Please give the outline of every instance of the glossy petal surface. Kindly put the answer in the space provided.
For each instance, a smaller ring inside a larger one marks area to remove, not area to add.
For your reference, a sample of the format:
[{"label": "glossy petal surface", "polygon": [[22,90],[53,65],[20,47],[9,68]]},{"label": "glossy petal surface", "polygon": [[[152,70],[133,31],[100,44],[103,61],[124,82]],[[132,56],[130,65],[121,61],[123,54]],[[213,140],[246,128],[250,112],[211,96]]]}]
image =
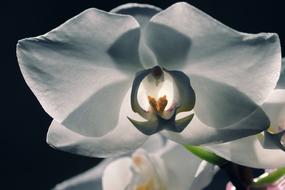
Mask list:
[{"label": "glossy petal surface", "polygon": [[103,190],[101,182],[103,172],[108,164],[113,161],[112,159],[108,159],[103,161],[94,168],[90,169],[86,171],[61,183],[56,185],[53,189],[54,190],[99,190]]}]

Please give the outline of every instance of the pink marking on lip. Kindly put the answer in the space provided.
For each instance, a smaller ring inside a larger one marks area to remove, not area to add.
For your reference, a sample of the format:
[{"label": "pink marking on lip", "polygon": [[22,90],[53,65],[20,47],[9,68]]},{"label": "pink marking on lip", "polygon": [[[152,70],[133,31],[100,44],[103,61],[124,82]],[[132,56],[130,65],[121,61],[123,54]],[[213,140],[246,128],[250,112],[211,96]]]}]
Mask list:
[{"label": "pink marking on lip", "polygon": [[176,102],[174,102],[171,107],[166,111],[171,112],[176,108],[177,103],[176,105]]}]

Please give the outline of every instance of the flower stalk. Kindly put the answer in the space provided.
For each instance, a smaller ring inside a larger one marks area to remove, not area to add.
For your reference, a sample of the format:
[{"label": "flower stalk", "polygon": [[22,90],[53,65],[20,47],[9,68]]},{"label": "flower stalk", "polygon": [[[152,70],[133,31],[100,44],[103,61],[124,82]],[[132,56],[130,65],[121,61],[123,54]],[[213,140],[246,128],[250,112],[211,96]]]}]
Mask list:
[{"label": "flower stalk", "polygon": [[192,153],[202,159],[212,164],[219,166],[222,170],[226,172],[231,181],[237,189],[238,190],[247,190],[247,186],[251,183],[253,179],[250,168],[238,165],[227,160],[226,160],[212,152],[200,146],[184,145],[185,148]]},{"label": "flower stalk", "polygon": [[254,187],[258,186],[262,186],[275,183],[281,179],[281,178],[285,176],[285,167],[281,167],[283,168],[280,168],[270,173],[267,173],[267,172],[263,174],[257,178],[254,179],[253,182],[252,186]]},{"label": "flower stalk", "polygon": [[221,170],[225,171],[230,179],[230,180],[236,188],[238,190],[247,190],[249,185],[253,183],[253,177],[251,168],[239,165],[229,161],[204,148],[200,146],[184,145],[185,148],[192,153],[202,159],[214,165],[215,165],[219,166]]},{"label": "flower stalk", "polygon": [[226,160],[212,152],[200,146],[184,145],[185,148],[192,153],[202,159],[214,165],[218,165],[220,167],[224,165],[230,161],[228,161]]},{"label": "flower stalk", "polygon": [[275,170],[274,172],[268,173],[263,174],[257,178],[254,178],[253,174],[252,173],[252,168],[244,166],[231,162],[200,146],[184,145],[185,148],[192,153],[202,159],[212,164],[217,165],[227,174],[230,179],[230,180],[237,190],[257,190],[255,189],[261,190],[266,189],[266,185],[272,184],[275,183],[282,178],[285,174],[285,167]]}]

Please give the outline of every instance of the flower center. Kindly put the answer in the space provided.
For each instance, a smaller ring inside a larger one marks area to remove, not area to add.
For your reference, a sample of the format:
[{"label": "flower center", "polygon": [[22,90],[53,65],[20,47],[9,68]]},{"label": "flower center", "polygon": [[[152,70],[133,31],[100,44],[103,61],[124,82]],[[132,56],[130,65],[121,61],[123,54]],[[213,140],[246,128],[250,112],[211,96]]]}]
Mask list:
[{"label": "flower center", "polygon": [[[165,129],[174,132],[182,132],[189,124],[194,116],[194,112],[189,113],[194,107],[196,99],[195,93],[191,85],[189,77],[180,71],[171,71],[157,66],[155,67],[138,72],[133,82],[131,94],[131,107],[133,111],[143,118],[143,121],[135,120],[133,118],[127,117],[132,124],[140,131],[146,135],[151,135]],[[176,115],[182,112],[190,115],[176,119]]]},{"label": "flower center", "polygon": [[168,73],[164,71],[159,67],[155,67],[152,72],[143,79],[140,86],[139,85],[138,94],[138,100],[139,106],[143,108],[146,111],[161,113],[170,109],[179,99],[179,95],[177,91],[177,88],[174,82],[172,77]]},{"label": "flower center", "polygon": [[163,72],[161,68],[159,66],[155,66],[152,71],[152,73],[151,73],[153,77],[157,80],[161,79],[162,75],[163,77]]},{"label": "flower center", "polygon": [[165,95],[161,97],[157,100],[153,97],[152,96],[148,96],[148,100],[151,107],[155,112],[162,113],[165,109],[166,106],[168,102],[166,95]]}]

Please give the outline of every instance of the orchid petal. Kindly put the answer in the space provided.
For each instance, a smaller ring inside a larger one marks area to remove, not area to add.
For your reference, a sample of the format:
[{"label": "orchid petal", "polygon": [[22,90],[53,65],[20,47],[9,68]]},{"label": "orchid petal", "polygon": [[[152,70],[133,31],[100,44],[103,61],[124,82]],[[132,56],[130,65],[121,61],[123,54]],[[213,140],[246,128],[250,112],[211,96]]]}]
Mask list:
[{"label": "orchid petal", "polygon": [[95,167],[90,169],[85,172],[80,174],[65,181],[61,183],[56,185],[53,189],[54,190],[89,190],[94,189],[99,190],[103,190],[101,182],[103,172],[108,164],[109,164],[114,160],[112,159],[108,159],[103,161]]},{"label": "orchid petal", "polygon": [[[187,190],[189,189],[202,190],[212,179],[216,171],[213,165],[209,164],[187,151],[182,146],[169,141],[165,145],[161,147],[154,152],[150,154],[142,149],[133,154],[141,155],[144,160],[146,165],[141,167],[145,169],[140,175],[148,175],[140,177],[150,177],[151,174],[163,189],[164,186],[167,189]],[[84,173],[59,184],[53,190],[76,190],[80,188],[83,189],[102,189],[106,190],[111,189],[126,189],[130,185],[137,182],[131,180],[138,179],[133,170],[134,158],[126,157],[115,159],[107,159],[97,166]],[[149,143],[155,143],[161,141],[161,136],[155,135],[148,140]]]},{"label": "orchid petal", "polygon": [[[99,190],[103,190],[102,185],[102,176],[105,169],[108,165],[116,159],[117,158],[113,158],[111,159],[106,159],[96,166],[83,173],[69,179],[63,182],[56,185],[53,189],[54,190],[89,190],[94,189]],[[159,150],[164,147],[166,139],[164,139],[162,135],[157,134],[152,136],[140,147],[145,150],[149,153],[153,153]]]},{"label": "orchid petal", "polygon": [[[168,69],[177,69],[179,66],[189,77],[197,99],[194,110],[201,121],[207,125],[216,128],[225,128],[233,124],[242,120],[257,109],[265,100],[274,88],[277,82],[279,75],[281,63],[281,55],[279,39],[276,34],[267,34],[263,33],[254,35],[250,34],[241,33],[229,28],[197,9],[186,3],[176,3],[169,8],[159,13],[152,18],[146,30],[145,38],[145,42],[154,53],[159,65]],[[261,125],[259,129],[264,129],[268,126]]]},{"label": "orchid petal", "polygon": [[187,111],[189,111],[193,109],[195,104],[196,98],[195,92],[191,86],[189,78],[182,72],[180,71],[173,71],[167,70],[171,76],[174,80],[177,87],[177,89],[179,96],[179,106],[177,110],[177,113]]},{"label": "orchid petal", "polygon": [[144,27],[152,17],[156,14],[162,10],[158,7],[151,5],[146,4],[130,3],[126,3],[128,4],[121,5],[111,10],[110,12],[121,14],[130,15],[134,17],[137,20],[141,27]]},{"label": "orchid petal", "polygon": [[273,148],[277,149],[279,148],[285,151],[285,116],[284,118],[285,110],[285,90],[281,89],[277,89],[273,91],[273,92],[267,100],[262,107],[265,112],[270,119],[271,125],[269,129],[269,132],[265,130],[264,136],[264,140],[263,145],[264,143],[264,148]]},{"label": "orchid petal", "polygon": [[32,90],[47,113],[57,121],[72,130],[86,136],[98,136],[106,134],[116,126],[121,102],[129,87],[131,78],[130,74],[142,69],[139,60],[137,51],[139,40],[139,25],[135,19],[130,16],[109,13],[95,9],[88,9],[45,35],[33,38],[29,38],[19,41],[17,48],[17,55],[21,70],[27,83]]},{"label": "orchid petal", "polygon": [[174,115],[168,120],[161,118],[158,114],[157,119],[158,120],[142,121],[137,121],[132,119],[128,117],[128,118],[130,121],[138,130],[147,135],[152,135],[164,129],[175,132],[180,132],[184,130],[186,128],[193,118],[194,114],[190,114],[190,115],[180,119],[175,120],[175,115]]},{"label": "orchid petal", "polygon": [[217,166],[214,166],[205,161],[202,161],[195,175],[195,178],[192,184],[190,189],[196,190],[201,190],[203,189],[212,182],[213,178],[213,177],[219,169]]},{"label": "orchid petal", "polygon": [[140,106],[138,98],[139,88],[140,85],[143,80],[146,76],[152,72],[152,69],[146,69],[148,70],[144,70],[137,73],[132,85],[131,100],[131,104],[132,110],[136,113],[140,114],[144,119],[148,119],[148,115],[146,111]]},{"label": "orchid petal", "polygon": [[178,132],[182,132],[189,124],[192,120],[194,116],[194,114],[191,114],[187,116],[180,119],[176,119],[175,122],[175,128],[174,130],[170,128],[169,130],[171,131]]},{"label": "orchid petal", "polygon": [[[201,159],[187,151],[183,146],[168,141],[168,144],[165,149],[157,153],[157,157],[163,161],[167,173],[163,175],[167,176],[167,180],[166,185],[167,189],[186,190],[193,189],[198,190],[203,189],[203,187],[207,186],[208,182],[210,182],[215,173],[214,170],[214,166],[209,163],[210,167],[202,167],[200,166],[202,163],[205,164]],[[201,180],[200,177],[205,177],[203,183],[200,188],[193,188],[196,187],[198,186],[194,185],[196,180]],[[208,175],[207,177],[203,176],[200,172],[206,172],[213,175]],[[207,169],[207,171],[198,171],[198,169],[203,169],[201,170]]]},{"label": "orchid petal", "polygon": [[[268,33],[252,34],[241,33],[224,25],[218,21],[194,7],[184,2],[180,2],[157,14],[151,19],[146,36],[146,42],[155,55],[160,65],[169,69],[177,69],[178,66],[190,76],[193,74],[206,77],[218,82],[224,83],[235,88],[248,96],[255,102],[260,105],[264,102],[265,98],[269,95],[275,86],[279,76],[281,65],[281,52],[279,39],[277,34]],[[183,39],[176,43],[167,44],[172,40],[177,38]],[[173,35],[169,42],[169,35],[171,29],[176,31],[176,37],[173,31]]]},{"label": "orchid petal", "polygon": [[282,61],[282,66],[280,75],[276,88],[279,89],[285,89],[285,58],[283,58]]},{"label": "orchid petal", "polygon": [[268,98],[262,107],[265,112],[269,118],[271,123],[270,128],[270,132],[266,131],[263,132],[263,136],[260,137],[256,136],[252,136],[245,138],[222,144],[212,145],[208,147],[217,154],[225,158],[237,163],[248,166],[252,167],[263,168],[277,168],[285,166],[285,148],[284,143],[282,137],[284,137],[285,132],[285,128],[284,124],[285,120],[284,116],[285,106],[285,90],[276,89]]},{"label": "orchid petal", "polygon": [[163,129],[162,127],[163,127],[159,122],[158,120],[144,121],[137,121],[128,117],[128,118],[133,125],[135,127],[144,134],[147,135],[152,135]]},{"label": "orchid petal", "polygon": [[260,168],[271,168],[271,169],[275,168],[284,167],[285,165],[285,152],[280,149],[265,149],[259,140],[257,135],[251,136],[234,141],[222,144],[212,145],[207,147],[218,155],[226,159],[239,164],[251,167]]},{"label": "orchid petal", "polygon": [[[220,129],[222,128],[226,128],[240,121],[252,113],[260,107],[254,102],[246,95],[238,90],[224,83],[214,81],[206,77],[199,76],[193,75],[191,78],[191,83],[196,95],[196,101],[194,110],[196,115],[202,122],[211,127]],[[257,127],[260,129],[265,129],[269,126],[265,123]]]},{"label": "orchid petal", "polygon": [[166,145],[167,139],[163,136],[158,133],[157,134],[149,136],[149,137],[145,142],[140,148],[145,150],[145,151],[149,153],[153,153],[160,150],[162,148]]},{"label": "orchid petal", "polygon": [[122,190],[126,189],[126,188],[131,181],[133,175],[131,171],[132,162],[131,158],[127,157],[123,157],[116,160],[107,166],[103,174],[102,179],[102,185],[104,190],[112,190],[116,189],[118,190]]},{"label": "orchid petal", "polygon": [[266,115],[261,108],[260,108],[255,111],[242,120],[226,128],[218,129],[208,126],[201,122],[195,114],[189,125],[180,133],[176,133],[169,131],[162,131],[161,133],[168,138],[172,140],[181,144],[185,144],[198,145],[204,144],[219,143],[226,142],[255,134],[256,134],[265,130],[258,127],[263,126],[269,126],[270,124],[268,119]]},{"label": "orchid petal", "polygon": [[[51,146],[58,149],[76,154],[88,156],[93,157],[108,157],[121,155],[134,150],[141,146],[145,141],[148,138],[142,134],[133,127],[127,121],[122,127],[118,127],[113,130],[105,135],[101,137],[87,137],[83,135],[74,132],[54,120],[49,128],[47,136],[47,143]],[[125,132],[128,131],[128,133]]]},{"label": "orchid petal", "polygon": [[144,66],[146,68],[155,66],[157,63],[156,57],[146,44],[144,38],[145,28],[148,24],[149,20],[156,14],[161,11],[161,9],[152,5],[142,4],[133,3],[130,3],[123,5],[111,10],[111,12],[122,14],[130,15],[132,16],[139,22],[140,26],[140,31],[141,31],[139,47],[138,52],[139,50],[139,57],[141,62]]},{"label": "orchid petal", "polygon": [[121,155],[134,150],[141,146],[148,138],[148,136],[145,136],[134,127],[132,125],[127,118],[127,116],[132,116],[130,117],[135,118],[135,113],[132,112],[130,102],[129,100],[130,96],[131,90],[129,90],[122,103],[117,126],[112,130],[106,134],[101,136],[91,137],[80,134],[70,130],[55,120],[54,119],[48,131],[47,138],[47,143],[54,147],[65,151],[87,156],[98,157],[104,157]]},{"label": "orchid petal", "polygon": [[283,129],[284,131],[285,127],[285,90],[277,89],[273,91],[273,92],[268,98],[262,107],[265,112],[269,118],[271,123],[270,127],[275,132],[279,131]]}]

